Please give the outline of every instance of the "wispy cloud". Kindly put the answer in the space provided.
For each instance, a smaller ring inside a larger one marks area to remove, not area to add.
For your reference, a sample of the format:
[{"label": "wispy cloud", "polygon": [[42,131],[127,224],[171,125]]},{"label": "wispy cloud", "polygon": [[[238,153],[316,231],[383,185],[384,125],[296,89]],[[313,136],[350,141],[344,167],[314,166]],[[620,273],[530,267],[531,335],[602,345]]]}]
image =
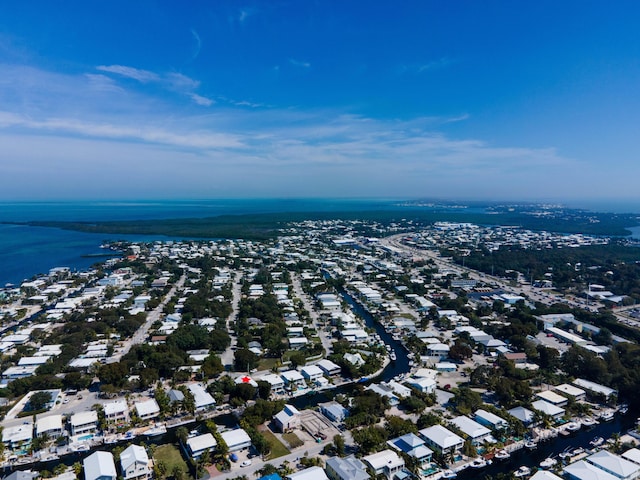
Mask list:
[{"label": "wispy cloud", "polygon": [[307,68],[307,69],[311,67],[311,65],[309,62],[301,61],[291,58],[290,57],[289,62],[290,64],[294,66],[303,68]]},{"label": "wispy cloud", "polygon": [[442,58],[432,61],[423,64],[418,67],[418,72],[420,73],[428,71],[437,70],[445,68],[457,62],[453,59],[448,57],[442,57]]},{"label": "wispy cloud", "polygon": [[196,30],[192,28],[190,31],[196,43],[195,44],[194,50],[191,57],[191,61],[195,60],[198,56],[200,53],[202,46],[202,42],[200,36]]},{"label": "wispy cloud", "polygon": [[213,100],[195,92],[200,86],[200,81],[191,78],[183,74],[176,72],[171,72],[160,74],[146,70],[120,65],[103,66],[96,67],[97,70],[136,80],[142,84],[151,83],[159,85],[164,88],[183,95],[189,98],[195,103],[202,106],[211,106],[214,102]]},{"label": "wispy cloud", "polygon": [[155,82],[159,81],[160,77],[156,74],[150,71],[121,65],[103,65],[96,67],[97,70],[114,74],[136,80],[142,83]]}]

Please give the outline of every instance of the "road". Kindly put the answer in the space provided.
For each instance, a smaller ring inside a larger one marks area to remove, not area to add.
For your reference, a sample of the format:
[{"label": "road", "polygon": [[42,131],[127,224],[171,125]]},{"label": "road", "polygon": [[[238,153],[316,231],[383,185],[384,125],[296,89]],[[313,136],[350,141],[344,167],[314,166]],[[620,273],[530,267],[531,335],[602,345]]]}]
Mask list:
[{"label": "road", "polygon": [[230,334],[231,340],[230,346],[220,355],[222,365],[226,367],[233,365],[234,357],[234,352],[237,345],[237,336],[231,332],[231,322],[237,318],[241,296],[241,292],[243,276],[241,272],[236,272],[232,288],[232,311],[226,320],[226,328],[228,333]]},{"label": "road", "polygon": [[293,272],[291,276],[294,295],[301,300],[305,309],[308,311],[313,324],[317,331],[323,347],[325,351],[325,355],[329,355],[331,353],[332,343],[331,339],[329,338],[324,330],[323,325],[317,312],[314,307],[310,298],[303,290],[300,279],[299,274]]},{"label": "road", "polygon": [[149,330],[153,324],[160,319],[165,306],[173,297],[178,289],[182,288],[186,279],[186,274],[183,274],[157,307],[152,311],[147,314],[147,318],[145,322],[134,334],[131,338],[124,340],[121,348],[109,359],[109,363],[114,363],[119,362],[121,358],[129,352],[133,345],[140,344],[145,342]]}]

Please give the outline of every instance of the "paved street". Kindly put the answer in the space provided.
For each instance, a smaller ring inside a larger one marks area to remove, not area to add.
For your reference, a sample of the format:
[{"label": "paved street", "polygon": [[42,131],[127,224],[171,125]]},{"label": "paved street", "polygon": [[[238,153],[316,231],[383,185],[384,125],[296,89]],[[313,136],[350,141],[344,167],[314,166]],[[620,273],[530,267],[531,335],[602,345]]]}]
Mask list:
[{"label": "paved street", "polygon": [[331,351],[332,342],[323,329],[323,323],[320,319],[318,314],[315,309],[310,298],[303,290],[300,279],[299,274],[295,273],[291,274],[294,295],[302,301],[304,308],[308,311],[313,324],[317,331],[323,347],[327,356]]},{"label": "paved street", "polygon": [[243,281],[243,277],[241,272],[237,272],[234,279],[232,289],[232,311],[226,320],[226,328],[231,337],[231,344],[220,356],[222,365],[226,367],[233,365],[234,355],[234,351],[237,344],[237,336],[231,332],[231,322],[236,319],[238,312],[241,295],[241,289]]}]

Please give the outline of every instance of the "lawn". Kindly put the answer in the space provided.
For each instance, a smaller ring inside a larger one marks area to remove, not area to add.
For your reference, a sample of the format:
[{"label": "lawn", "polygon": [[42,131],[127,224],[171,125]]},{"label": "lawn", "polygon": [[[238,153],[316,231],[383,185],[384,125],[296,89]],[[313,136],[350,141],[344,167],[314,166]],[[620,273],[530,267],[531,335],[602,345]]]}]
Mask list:
[{"label": "lawn", "polygon": [[166,444],[156,447],[154,454],[154,461],[157,462],[161,461],[165,464],[167,473],[171,474],[176,465],[179,465],[186,475],[189,471],[188,467],[185,461],[182,457],[179,450],[175,445],[170,444]]},{"label": "lawn", "polygon": [[271,447],[271,452],[268,458],[270,460],[289,454],[290,452],[277,438],[270,430],[264,430],[260,432],[266,439]]},{"label": "lawn", "polygon": [[258,370],[262,371],[266,370],[268,371],[272,370],[275,365],[281,361],[277,358],[261,358],[258,365]]},{"label": "lawn", "polygon": [[284,433],[282,436],[284,440],[288,443],[289,447],[293,449],[303,445],[304,443],[295,433],[291,432],[287,433]]}]

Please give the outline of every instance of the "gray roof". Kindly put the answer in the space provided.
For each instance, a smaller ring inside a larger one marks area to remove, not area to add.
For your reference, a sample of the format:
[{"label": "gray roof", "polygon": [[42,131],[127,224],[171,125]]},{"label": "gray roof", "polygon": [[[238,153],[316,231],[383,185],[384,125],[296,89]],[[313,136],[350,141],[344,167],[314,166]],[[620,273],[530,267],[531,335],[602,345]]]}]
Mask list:
[{"label": "gray roof", "polygon": [[326,462],[327,467],[333,469],[343,480],[368,480],[370,477],[366,471],[366,466],[363,462],[351,455],[345,458],[335,457],[329,458]]}]

